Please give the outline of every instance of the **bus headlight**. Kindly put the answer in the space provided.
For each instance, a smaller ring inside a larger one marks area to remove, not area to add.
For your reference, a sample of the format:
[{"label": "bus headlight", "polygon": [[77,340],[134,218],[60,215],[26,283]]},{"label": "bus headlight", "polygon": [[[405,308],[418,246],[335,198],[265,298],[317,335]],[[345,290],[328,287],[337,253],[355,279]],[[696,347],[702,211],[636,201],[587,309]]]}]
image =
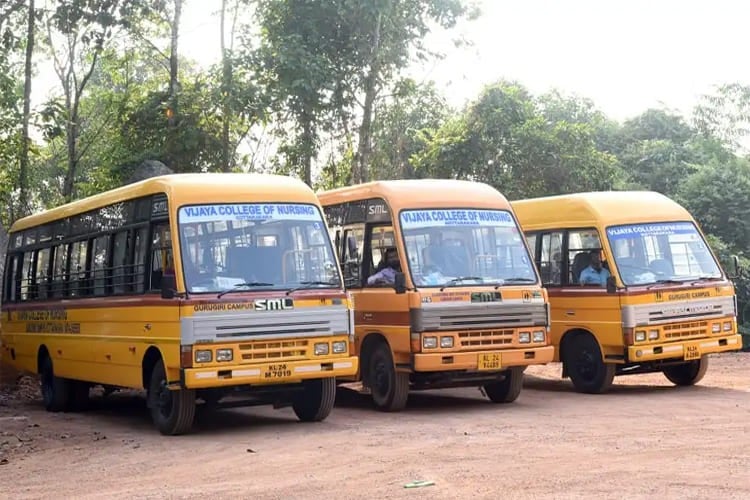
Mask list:
[{"label": "bus headlight", "polygon": [[723,331],[727,332],[732,330],[732,322],[724,322],[723,325]]},{"label": "bus headlight", "polygon": [[332,350],[334,354],[339,354],[348,352],[347,351],[347,342],[345,341],[336,341],[332,343]]},{"label": "bus headlight", "polygon": [[440,347],[443,348],[452,348],[454,345],[454,340],[452,336],[444,336],[440,338]]},{"label": "bus headlight", "polygon": [[437,347],[438,343],[437,342],[437,337],[431,336],[427,336],[429,337],[423,337],[423,348],[429,349],[433,349]]},{"label": "bus headlight", "polygon": [[519,334],[519,343],[530,343],[531,339],[531,335],[530,332],[522,332],[520,333]]},{"label": "bus headlight", "polygon": [[639,331],[635,332],[635,341],[637,342],[641,342],[646,340],[646,332],[644,331]]},{"label": "bus headlight", "polygon": [[713,323],[712,326],[712,333],[719,333],[721,330],[721,324],[719,323]]},{"label": "bus headlight", "polygon": [[533,334],[533,342],[536,343],[544,342],[545,340],[545,335],[544,331],[534,331]]},{"label": "bus headlight", "polygon": [[329,352],[329,344],[327,343],[316,343],[314,346],[314,354],[317,355],[327,355]]},{"label": "bus headlight", "polygon": [[195,359],[196,363],[204,363],[211,362],[212,360],[212,351],[210,350],[198,350],[196,351],[195,352]]},{"label": "bus headlight", "polygon": [[228,362],[233,360],[233,350],[231,349],[218,349],[216,352],[216,358],[217,362]]},{"label": "bus headlight", "polygon": [[657,330],[649,330],[648,335],[648,339],[651,340],[655,340],[659,338],[659,331]]}]

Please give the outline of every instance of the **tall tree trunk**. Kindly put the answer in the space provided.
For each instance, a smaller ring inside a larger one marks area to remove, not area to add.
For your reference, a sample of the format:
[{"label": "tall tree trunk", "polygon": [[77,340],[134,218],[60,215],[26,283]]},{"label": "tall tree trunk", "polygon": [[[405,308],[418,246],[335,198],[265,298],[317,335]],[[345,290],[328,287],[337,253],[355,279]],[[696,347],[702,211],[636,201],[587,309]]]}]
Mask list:
[{"label": "tall tree trunk", "polygon": [[230,100],[230,94],[232,86],[232,64],[225,40],[226,34],[225,20],[226,18],[227,0],[222,0],[221,17],[221,42],[222,64],[223,67],[221,87],[222,91],[222,165],[221,167],[223,172],[229,172],[231,168],[230,154],[229,133],[231,115]]},{"label": "tall tree trunk", "polygon": [[174,0],[174,5],[175,9],[171,27],[170,68],[169,98],[168,111],[168,143],[167,147],[168,155],[168,166],[174,169],[177,155],[177,139],[179,83],[178,76],[178,51],[179,27],[182,5],[182,0]]},{"label": "tall tree trunk", "polygon": [[75,121],[77,117],[74,115],[71,92],[69,88],[65,90],[66,98],[66,108],[67,112],[66,133],[67,159],[67,167],[62,194],[65,202],[69,202],[72,200],[76,167],[76,143],[77,127],[75,127]]},{"label": "tall tree trunk", "polygon": [[382,13],[379,13],[376,23],[373,38],[373,43],[369,71],[365,79],[365,99],[363,109],[362,123],[359,129],[359,140],[354,173],[353,171],[353,183],[367,182],[369,178],[368,166],[371,149],[372,123],[374,104],[378,89],[377,86],[380,70],[380,60],[379,56],[382,18]]},{"label": "tall tree trunk", "polygon": [[303,127],[303,173],[304,181],[308,186],[312,187],[311,173],[314,147],[313,142],[313,126],[312,121],[308,115],[302,119],[304,120]]},{"label": "tall tree trunk", "polygon": [[32,83],[32,62],[35,39],[35,0],[29,0],[27,28],[27,42],[25,60],[25,74],[23,104],[22,131],[22,138],[19,173],[19,216],[27,215],[30,211],[30,207],[28,197],[28,181],[30,141],[29,134],[30,110]]}]

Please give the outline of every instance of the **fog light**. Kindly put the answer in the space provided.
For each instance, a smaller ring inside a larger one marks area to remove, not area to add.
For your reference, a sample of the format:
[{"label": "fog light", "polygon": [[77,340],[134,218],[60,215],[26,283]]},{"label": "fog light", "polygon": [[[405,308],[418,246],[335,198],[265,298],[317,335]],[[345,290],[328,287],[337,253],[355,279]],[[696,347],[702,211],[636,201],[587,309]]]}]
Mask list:
[{"label": "fog light", "polygon": [[721,324],[719,323],[715,323],[713,324],[712,325],[712,333],[719,333],[721,330]]},{"label": "fog light", "polygon": [[519,343],[530,343],[531,339],[531,334],[528,332],[522,332],[520,333],[519,334]]},{"label": "fog light", "polygon": [[329,352],[329,344],[327,343],[316,343],[314,346],[314,354],[317,355],[327,355]]},{"label": "fog light", "polygon": [[440,344],[441,348],[452,348],[454,345],[454,340],[452,336],[444,336],[440,338]]},{"label": "fog light", "polygon": [[232,361],[233,359],[233,353],[232,349],[218,349],[216,352],[216,360],[219,362],[225,362]]},{"label": "fog light", "polygon": [[546,341],[545,340],[545,335],[544,331],[534,331],[533,334],[533,342],[537,343]]},{"label": "fog light", "polygon": [[635,334],[635,341],[638,342],[645,341],[646,339],[646,332],[644,331],[637,331]]},{"label": "fog light", "polygon": [[724,322],[723,325],[723,331],[727,332],[732,330],[732,322]]},{"label": "fog light", "polygon": [[345,341],[335,341],[332,345],[332,350],[334,354],[339,354],[347,352],[347,342]]},{"label": "fog light", "polygon": [[195,352],[195,359],[196,363],[204,363],[211,362],[212,360],[212,351],[210,350],[198,350],[196,351]]},{"label": "fog light", "polygon": [[657,330],[649,330],[648,335],[649,340],[655,340],[659,338],[659,331]]},{"label": "fog light", "polygon": [[436,348],[438,344],[437,343],[437,337],[431,336],[427,337],[423,337],[423,348],[430,349]]}]

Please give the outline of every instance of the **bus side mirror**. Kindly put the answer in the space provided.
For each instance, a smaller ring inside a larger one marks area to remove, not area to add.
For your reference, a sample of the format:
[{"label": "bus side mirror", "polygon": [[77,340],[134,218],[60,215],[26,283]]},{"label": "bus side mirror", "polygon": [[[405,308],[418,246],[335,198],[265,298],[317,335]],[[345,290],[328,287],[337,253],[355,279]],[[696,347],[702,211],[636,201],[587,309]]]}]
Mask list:
[{"label": "bus side mirror", "polygon": [[732,255],[732,261],[733,265],[732,276],[730,276],[730,279],[736,279],[740,277],[742,272],[742,270],[740,266],[739,259],[737,255]]},{"label": "bus side mirror", "polygon": [[401,294],[406,293],[407,289],[406,284],[406,278],[404,272],[396,272],[394,279],[394,288],[397,294]]},{"label": "bus side mirror", "polygon": [[606,281],[606,289],[607,293],[612,294],[616,293],[617,289],[615,278],[613,276],[609,276]]},{"label": "bus side mirror", "polygon": [[161,297],[164,299],[173,299],[176,295],[176,276],[171,274],[163,275],[161,279]]}]

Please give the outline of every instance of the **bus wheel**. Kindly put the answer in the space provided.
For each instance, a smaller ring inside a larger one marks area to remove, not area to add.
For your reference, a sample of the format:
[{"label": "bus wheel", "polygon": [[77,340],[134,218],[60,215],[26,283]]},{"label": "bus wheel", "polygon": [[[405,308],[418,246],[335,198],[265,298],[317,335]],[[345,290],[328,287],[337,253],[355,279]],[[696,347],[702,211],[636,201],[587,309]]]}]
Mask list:
[{"label": "bus wheel", "polygon": [[667,379],[677,386],[689,386],[698,383],[704,376],[708,367],[708,357],[704,356],[699,359],[701,360],[691,361],[677,365],[664,368],[663,372]]},{"label": "bus wheel", "polygon": [[195,391],[183,389],[179,390],[170,390],[167,385],[166,372],[161,358],[154,367],[150,378],[147,398],[153,421],[158,430],[165,435],[177,435],[182,434],[190,430],[194,419],[196,406],[195,401]]},{"label": "bus wheel", "polygon": [[573,338],[566,348],[564,362],[568,373],[576,390],[581,393],[598,394],[607,392],[612,384],[615,373],[615,365],[610,363],[604,363],[602,359],[602,353],[597,341],[590,334],[580,334]]},{"label": "bus wheel", "polygon": [[58,412],[67,410],[70,400],[70,381],[66,379],[54,375],[53,364],[49,356],[45,356],[41,364],[40,368],[41,390],[45,409],[50,412]]},{"label": "bus wheel", "polygon": [[328,417],[334,406],[336,394],[336,385],[335,378],[331,377],[326,379],[316,379],[303,382],[303,390],[296,394],[293,401],[293,409],[299,420],[306,422],[316,422],[321,421]]},{"label": "bus wheel", "polygon": [[397,372],[388,345],[384,343],[379,343],[369,358],[368,377],[368,382],[376,408],[382,411],[400,411],[406,406],[409,390],[409,377],[408,373]]},{"label": "bus wheel", "polygon": [[502,381],[485,384],[483,388],[486,395],[489,400],[494,403],[510,403],[516,400],[519,396],[521,392],[523,384],[523,375],[526,367],[514,367],[507,370],[504,378]]}]

